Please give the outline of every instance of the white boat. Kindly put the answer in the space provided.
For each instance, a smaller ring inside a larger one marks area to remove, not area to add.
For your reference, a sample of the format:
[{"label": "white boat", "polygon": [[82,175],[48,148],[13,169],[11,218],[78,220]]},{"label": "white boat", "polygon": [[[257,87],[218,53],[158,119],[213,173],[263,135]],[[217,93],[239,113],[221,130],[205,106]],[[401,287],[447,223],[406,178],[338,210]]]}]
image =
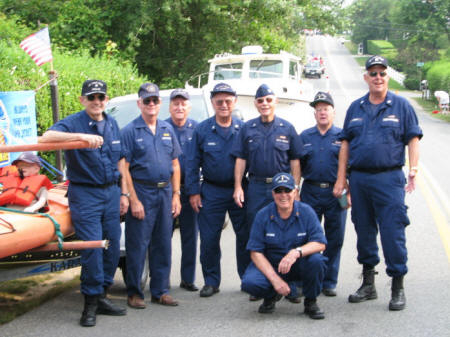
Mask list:
[{"label": "white boat", "polygon": [[[308,104],[313,98],[313,89],[310,84],[302,80],[302,66],[300,58],[283,50],[278,54],[264,54],[261,46],[245,46],[240,55],[228,54],[217,54],[213,59],[209,60],[210,66],[207,84],[203,86],[204,92],[209,92],[217,83],[224,82],[230,84],[239,97],[235,108],[239,110],[236,114],[241,115],[246,120],[259,116],[254,104],[254,97],[258,87],[265,82],[275,93],[279,100],[276,110],[276,115],[287,120],[293,124],[298,132],[315,125],[312,109]],[[200,86],[203,74],[195,77],[197,82],[197,86]],[[192,87],[188,84],[193,82],[189,80],[185,87]]]}]

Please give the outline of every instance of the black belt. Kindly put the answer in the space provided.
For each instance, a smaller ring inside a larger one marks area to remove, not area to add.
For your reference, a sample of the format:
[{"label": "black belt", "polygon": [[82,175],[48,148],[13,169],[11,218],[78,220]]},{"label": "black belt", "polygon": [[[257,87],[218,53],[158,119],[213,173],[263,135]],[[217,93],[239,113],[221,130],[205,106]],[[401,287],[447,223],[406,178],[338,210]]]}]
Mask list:
[{"label": "black belt", "polygon": [[350,171],[354,171],[368,173],[374,174],[391,171],[402,169],[402,166],[393,166],[395,167],[383,168],[355,168],[351,167],[350,170]]},{"label": "black belt", "polygon": [[272,177],[259,177],[251,175],[249,177],[250,181],[254,181],[263,182],[267,184],[271,184],[273,179]]},{"label": "black belt", "polygon": [[326,182],[322,182],[310,180],[305,180],[304,183],[305,183],[322,188],[326,188],[333,187],[334,185],[334,183]]},{"label": "black belt", "polygon": [[232,182],[219,182],[208,180],[210,179],[203,178],[203,181],[209,184],[214,185],[219,187],[230,188],[234,188],[234,181]]},{"label": "black belt", "polygon": [[118,185],[118,181],[113,181],[109,183],[103,184],[95,184],[85,183],[81,183],[70,181],[70,184],[81,186],[97,188],[101,188],[103,189],[114,185]]},{"label": "black belt", "polygon": [[142,185],[148,186],[151,187],[159,188],[163,188],[169,185],[169,182],[150,182],[150,181],[133,178],[132,177],[133,182],[136,182]]}]

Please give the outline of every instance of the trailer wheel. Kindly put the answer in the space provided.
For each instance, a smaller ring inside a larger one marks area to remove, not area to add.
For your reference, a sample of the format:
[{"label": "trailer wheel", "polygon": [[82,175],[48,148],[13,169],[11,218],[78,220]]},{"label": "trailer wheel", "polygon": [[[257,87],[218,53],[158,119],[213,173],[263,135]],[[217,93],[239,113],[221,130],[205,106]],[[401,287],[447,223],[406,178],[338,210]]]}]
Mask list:
[{"label": "trailer wheel", "polygon": [[[145,288],[147,283],[148,283],[149,273],[148,261],[148,257],[147,257],[144,264],[144,268],[141,276],[140,287],[143,292]],[[126,256],[121,256],[119,262],[119,267],[121,268],[123,280],[126,286],[127,280],[127,273],[126,260]]]}]

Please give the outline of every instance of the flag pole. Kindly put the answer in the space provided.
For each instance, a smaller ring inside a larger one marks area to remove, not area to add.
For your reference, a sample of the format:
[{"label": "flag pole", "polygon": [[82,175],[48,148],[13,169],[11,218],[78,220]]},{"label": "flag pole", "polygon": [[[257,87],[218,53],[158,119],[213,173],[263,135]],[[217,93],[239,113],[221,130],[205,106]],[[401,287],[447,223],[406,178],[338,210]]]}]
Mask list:
[{"label": "flag pole", "polygon": [[[52,105],[53,123],[59,122],[59,109],[58,90],[57,73],[53,67],[53,60],[50,64],[51,69],[49,73],[50,85],[51,99]],[[58,170],[62,171],[62,153],[59,149],[55,154],[55,165]],[[62,181],[62,177],[58,176],[57,180]]]}]

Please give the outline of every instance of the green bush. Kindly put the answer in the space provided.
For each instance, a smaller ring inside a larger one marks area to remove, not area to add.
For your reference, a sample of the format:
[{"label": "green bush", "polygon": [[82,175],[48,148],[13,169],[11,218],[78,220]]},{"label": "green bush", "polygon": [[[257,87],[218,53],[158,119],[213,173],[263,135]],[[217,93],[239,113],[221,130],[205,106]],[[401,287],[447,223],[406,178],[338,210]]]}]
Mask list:
[{"label": "green bush", "polygon": [[430,90],[432,91],[441,90],[449,92],[450,90],[450,60],[442,60],[438,61],[432,62],[425,64],[424,70],[426,71],[426,78],[428,81]]},{"label": "green bush", "polygon": [[420,82],[421,80],[419,76],[415,75],[407,75],[403,83],[406,88],[412,90],[419,90],[420,86]]},{"label": "green bush", "polygon": [[[87,79],[100,79],[106,82],[108,86],[108,93],[110,97],[120,96],[136,92],[142,83],[149,80],[145,77],[138,75],[136,68],[129,63],[121,63],[106,56],[100,57],[91,57],[88,51],[77,51],[78,54],[62,53],[53,47],[54,68],[58,74],[58,82],[60,113],[61,119],[72,113],[82,110],[83,106],[79,102],[82,84]],[[0,91],[10,91],[33,90],[37,89],[48,81],[48,72],[51,68],[48,63],[38,68],[30,57],[17,44],[13,45],[4,40],[0,40],[0,87]],[[45,85],[36,92],[36,114],[38,135],[42,134],[53,124],[51,98],[49,86]],[[53,162],[53,153],[44,153],[44,158]]]},{"label": "green bush", "polygon": [[374,55],[380,55],[386,58],[387,58],[390,63],[394,62],[395,58],[396,58],[398,53],[397,50],[391,42],[383,40],[368,40],[367,42],[368,52],[369,54]]}]

